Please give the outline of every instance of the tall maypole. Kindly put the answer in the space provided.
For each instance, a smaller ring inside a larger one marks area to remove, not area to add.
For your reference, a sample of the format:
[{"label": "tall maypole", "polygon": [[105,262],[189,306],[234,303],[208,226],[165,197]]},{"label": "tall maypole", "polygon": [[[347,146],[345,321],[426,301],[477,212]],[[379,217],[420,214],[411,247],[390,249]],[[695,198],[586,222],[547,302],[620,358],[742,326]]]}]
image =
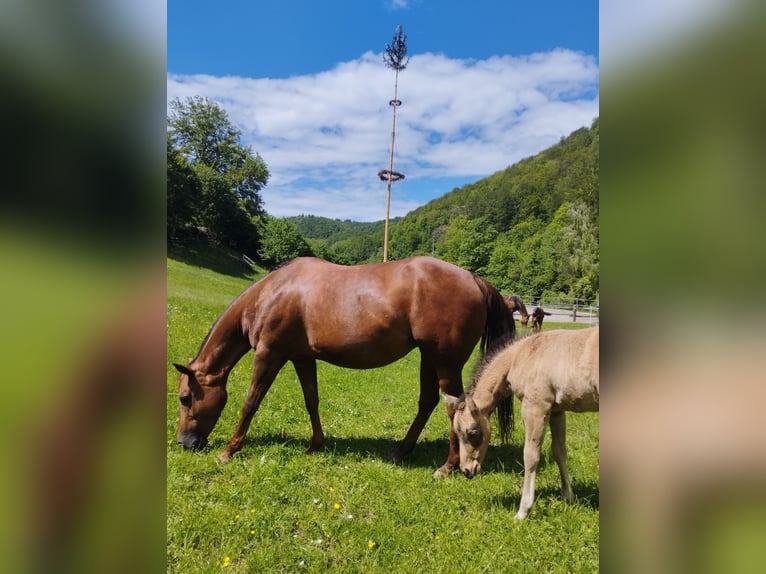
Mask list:
[{"label": "tall maypole", "polygon": [[390,211],[391,183],[405,178],[404,174],[393,171],[393,164],[396,118],[396,109],[403,103],[398,99],[398,78],[399,72],[405,69],[409,61],[407,57],[406,35],[403,34],[402,26],[398,25],[391,44],[387,44],[383,58],[387,67],[395,70],[394,99],[390,100],[389,104],[392,108],[391,146],[388,169],[379,171],[378,176],[383,181],[387,181],[387,196],[384,235],[384,243],[383,262],[388,261],[389,215]]}]

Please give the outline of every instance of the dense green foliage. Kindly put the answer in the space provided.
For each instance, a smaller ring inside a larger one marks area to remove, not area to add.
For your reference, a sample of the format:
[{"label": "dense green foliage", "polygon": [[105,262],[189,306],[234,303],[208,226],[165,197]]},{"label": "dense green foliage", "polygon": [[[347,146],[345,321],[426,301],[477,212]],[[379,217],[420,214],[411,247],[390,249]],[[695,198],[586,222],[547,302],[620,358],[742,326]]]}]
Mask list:
[{"label": "dense green foliage", "polygon": [[300,256],[312,255],[313,252],[308,244],[298,231],[295,225],[286,219],[279,219],[266,216],[262,220],[263,229],[261,246],[258,251],[258,255],[262,261],[272,267]]},{"label": "dense green foliage", "polygon": [[[243,358],[231,372],[228,384],[229,401],[203,452],[183,451],[176,443],[178,377],[170,362],[184,360],[195,353],[214,320],[242,290],[265,271],[238,278],[168,259],[167,484],[167,571],[180,573],[225,572],[436,572],[446,568],[459,572],[554,572],[584,574],[599,571],[598,413],[572,414],[567,419],[569,466],[576,502],[568,505],[561,499],[559,473],[551,458],[549,433],[537,479],[537,497],[530,517],[521,524],[512,520],[519,502],[523,465],[521,424],[509,444],[501,446],[494,433],[482,474],[470,481],[458,474],[446,479],[433,479],[432,473],[445,459],[448,447],[448,422],[444,405],[439,405],[429,420],[413,455],[397,466],[386,460],[404,435],[417,410],[419,357],[416,351],[388,367],[359,371],[318,363],[320,412],[327,439],[325,451],[306,456],[311,427],[295,372],[289,365],[282,369],[253,420],[243,449],[225,466],[214,460],[234,430],[252,373],[252,353]],[[473,357],[463,375],[467,378],[477,357]],[[564,326],[546,322],[544,329]]]},{"label": "dense green foliage", "polygon": [[171,102],[171,112],[168,118],[168,233],[171,241],[181,238],[190,230],[202,227],[219,242],[237,250],[255,252],[259,245],[257,218],[264,214],[259,190],[267,183],[269,175],[265,162],[249,148],[240,143],[240,132],[230,122],[225,111],[214,102],[198,96],[182,101],[177,99]]}]

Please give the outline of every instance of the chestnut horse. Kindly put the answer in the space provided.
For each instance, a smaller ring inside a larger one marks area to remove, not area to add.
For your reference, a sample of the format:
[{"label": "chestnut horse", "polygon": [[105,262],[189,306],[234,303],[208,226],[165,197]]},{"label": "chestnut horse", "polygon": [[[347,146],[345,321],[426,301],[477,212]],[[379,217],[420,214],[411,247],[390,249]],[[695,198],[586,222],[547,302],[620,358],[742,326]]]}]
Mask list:
[{"label": "chestnut horse", "polygon": [[446,403],[454,409],[453,428],[459,441],[460,465],[465,476],[471,478],[480,471],[490,440],[489,416],[497,408],[501,439],[504,443],[513,420],[513,395],[521,400],[521,412],[525,429],[523,490],[516,519],[520,520],[526,517],[533,504],[537,465],[540,459],[546,424],[550,424],[553,456],[559,468],[563,498],[572,501],[571,486],[566,465],[566,411],[585,412],[599,411],[599,327],[577,330],[554,330],[532,335],[501,350],[488,361],[478,373],[467,393],[459,396],[444,395]]},{"label": "chestnut horse", "polygon": [[[480,339],[482,352],[516,335],[513,318],[498,291],[489,283],[463,269],[434,258],[421,256],[399,261],[345,267],[314,258],[298,258],[265,276],[238,296],[215,322],[194,358],[186,366],[174,364],[181,374],[179,384],[180,411],[178,441],[185,448],[203,448],[227,401],[226,384],[230,370],[251,347],[255,351],[252,380],[235,432],[218,459],[224,463],[242,447],[249,425],[279,371],[288,361],[292,362],[301,385],[313,432],[308,453],[323,448],[324,438],[318,410],[317,359],[345,368],[364,369],[384,366],[402,358],[416,347],[420,349],[420,395],[416,417],[392,459],[399,461],[412,450],[424,426],[439,401],[439,391],[457,396],[463,392],[461,371]],[[446,408],[450,421],[450,446],[447,461],[434,475],[448,475],[459,463],[458,443],[451,428],[453,409]]]},{"label": "chestnut horse", "polygon": [[520,319],[521,325],[526,327],[529,319],[529,315],[526,308],[524,304],[520,298],[514,295],[507,295],[504,299],[511,313],[518,311],[520,315]]}]

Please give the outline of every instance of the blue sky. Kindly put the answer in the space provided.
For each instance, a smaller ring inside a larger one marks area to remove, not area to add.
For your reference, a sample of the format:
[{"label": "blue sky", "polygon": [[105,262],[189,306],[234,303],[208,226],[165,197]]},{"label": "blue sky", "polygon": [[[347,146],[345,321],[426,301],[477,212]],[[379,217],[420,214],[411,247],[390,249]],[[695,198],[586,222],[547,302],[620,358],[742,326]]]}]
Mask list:
[{"label": "blue sky", "polygon": [[400,76],[394,168],[407,176],[393,186],[391,216],[400,216],[459,186],[483,178],[547,147],[579,127],[588,125],[599,114],[598,2],[485,0],[468,3],[449,0],[280,0],[205,2],[197,0],[169,0],[167,20],[168,99],[202,95],[219,103],[242,133],[242,141],[263,157],[272,175],[263,192],[266,210],[276,216],[311,214],[361,221],[381,220],[385,213],[386,186],[375,174],[388,166],[394,73],[383,64],[382,54],[399,24],[403,25],[411,60]]}]

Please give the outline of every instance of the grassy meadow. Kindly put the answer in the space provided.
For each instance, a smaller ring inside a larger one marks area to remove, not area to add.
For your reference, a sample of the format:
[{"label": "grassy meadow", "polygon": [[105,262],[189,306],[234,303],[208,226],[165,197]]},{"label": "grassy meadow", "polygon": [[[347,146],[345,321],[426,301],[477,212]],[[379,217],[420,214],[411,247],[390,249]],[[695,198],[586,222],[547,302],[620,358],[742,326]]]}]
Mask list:
[{"label": "grassy meadow", "polygon": [[[256,273],[225,275],[169,258],[168,279],[167,571],[186,573],[227,572],[437,572],[445,569],[460,572],[534,572],[595,573],[599,566],[598,414],[569,414],[568,419],[569,469],[577,502],[568,505],[561,499],[559,474],[550,454],[549,433],[538,474],[535,505],[525,522],[513,521],[521,492],[523,428],[518,417],[511,444],[501,446],[494,436],[481,475],[469,481],[459,474],[441,480],[431,477],[447,456],[448,421],[443,404],[436,408],[410,458],[398,466],[387,461],[416,415],[419,359],[417,350],[389,367],[358,372],[319,363],[320,413],[326,437],[325,451],[306,456],[311,431],[299,383],[289,363],[281,372],[255,416],[243,448],[226,466],[215,462],[233,432],[250,379],[253,354],[246,355],[232,372],[228,383],[229,401],[203,452],[189,452],[176,445],[177,376],[171,362],[183,362],[195,354],[212,323],[234,297],[260,275]],[[580,325],[545,323],[543,328],[580,327]],[[465,367],[464,384],[468,382],[475,358]]]}]

